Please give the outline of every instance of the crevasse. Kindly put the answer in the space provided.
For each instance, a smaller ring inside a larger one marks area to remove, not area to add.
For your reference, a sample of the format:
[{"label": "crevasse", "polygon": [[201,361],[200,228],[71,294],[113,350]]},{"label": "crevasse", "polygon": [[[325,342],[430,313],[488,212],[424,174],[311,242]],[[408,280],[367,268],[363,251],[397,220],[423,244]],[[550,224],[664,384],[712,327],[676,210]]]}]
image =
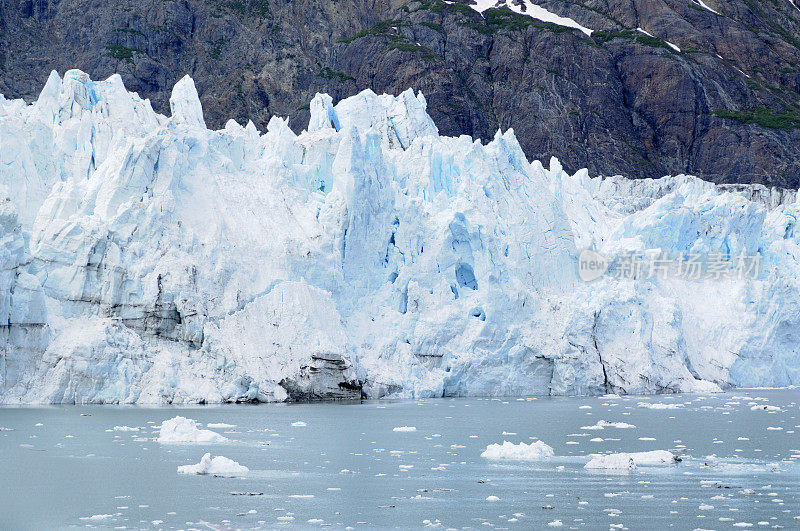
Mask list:
[{"label": "crevasse", "polygon": [[[53,72],[35,104],[0,98],[0,403],[175,403],[328,398],[684,392],[709,392],[733,386],[783,386],[800,384],[800,316],[796,193],[755,186],[721,187],[685,175],[633,182],[621,177],[589,178],[585,169],[569,176],[553,158],[548,168],[526,159],[511,129],[488,142],[439,136],[421,94],[377,95],[368,90],[335,104],[327,94],[313,98],[308,130],[296,136],[282,118],[272,118],[265,132],[230,121],[222,131],[207,130],[193,81],[187,77],[175,84],[168,118],[153,112],[149,102],[126,90],[119,75],[98,83],[75,69],[60,77]],[[698,281],[671,278],[578,280],[578,252],[589,247],[609,256],[629,251],[749,253],[764,258],[759,277]]]}]

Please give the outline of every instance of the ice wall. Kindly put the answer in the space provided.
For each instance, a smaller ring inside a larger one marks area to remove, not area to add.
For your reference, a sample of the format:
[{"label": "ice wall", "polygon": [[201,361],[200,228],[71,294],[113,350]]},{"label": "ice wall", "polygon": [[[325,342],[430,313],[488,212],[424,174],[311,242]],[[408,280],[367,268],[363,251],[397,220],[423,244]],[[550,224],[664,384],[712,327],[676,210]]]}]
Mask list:
[{"label": "ice wall", "polygon": [[[368,90],[335,104],[326,94],[314,97],[308,131],[296,136],[282,119],[273,117],[265,133],[231,122],[221,131],[207,130],[193,81],[187,76],[176,84],[170,103],[172,117],[155,114],[148,101],[126,91],[118,75],[97,83],[80,71],[69,71],[61,78],[53,72],[36,103],[0,100],[0,402],[201,402],[368,397],[710,391],[732,386],[800,384],[797,195],[754,187],[718,187],[687,175],[640,181],[565,173],[554,158],[548,167],[527,161],[512,131],[497,134],[490,143],[439,136],[421,94],[377,95]],[[675,277],[581,281],[577,273],[578,253],[589,247],[609,257],[641,251],[759,255],[764,264],[756,277],[693,281]]]}]

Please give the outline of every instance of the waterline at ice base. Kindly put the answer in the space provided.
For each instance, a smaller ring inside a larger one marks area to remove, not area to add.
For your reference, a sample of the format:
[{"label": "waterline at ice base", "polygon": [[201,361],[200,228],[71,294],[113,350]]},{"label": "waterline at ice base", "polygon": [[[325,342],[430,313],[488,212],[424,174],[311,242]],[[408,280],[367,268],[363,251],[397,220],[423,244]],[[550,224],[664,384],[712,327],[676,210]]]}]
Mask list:
[{"label": "waterline at ice base", "polygon": [[800,384],[800,236],[795,228],[800,209],[795,192],[752,185],[720,186],[684,175],[645,180],[570,174],[553,158],[547,167],[526,159],[511,129],[485,145],[468,137],[440,137],[421,94],[377,95],[368,90],[336,103],[322,93],[312,99],[308,130],[296,136],[283,118],[273,118],[265,132],[230,121],[222,131],[207,130],[194,82],[186,76],[173,87],[170,118],[153,112],[149,102],[126,90],[119,75],[99,82],[74,69],[61,76],[52,73],[36,103],[0,99],[0,403],[205,403],[350,398],[596,394],[707,393],[738,387],[782,387]]}]

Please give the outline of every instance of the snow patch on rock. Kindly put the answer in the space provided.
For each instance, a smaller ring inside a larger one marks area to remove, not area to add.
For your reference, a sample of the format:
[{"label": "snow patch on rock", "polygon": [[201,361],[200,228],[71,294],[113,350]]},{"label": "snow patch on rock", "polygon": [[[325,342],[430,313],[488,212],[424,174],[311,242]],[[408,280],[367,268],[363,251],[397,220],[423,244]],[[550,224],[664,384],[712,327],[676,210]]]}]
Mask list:
[{"label": "snow patch on rock", "polygon": [[526,15],[537,20],[575,29],[579,30],[588,36],[591,36],[593,30],[586,28],[570,18],[557,15],[540,6],[529,0],[474,0],[470,7],[481,13],[491,8],[505,7],[516,13]]}]

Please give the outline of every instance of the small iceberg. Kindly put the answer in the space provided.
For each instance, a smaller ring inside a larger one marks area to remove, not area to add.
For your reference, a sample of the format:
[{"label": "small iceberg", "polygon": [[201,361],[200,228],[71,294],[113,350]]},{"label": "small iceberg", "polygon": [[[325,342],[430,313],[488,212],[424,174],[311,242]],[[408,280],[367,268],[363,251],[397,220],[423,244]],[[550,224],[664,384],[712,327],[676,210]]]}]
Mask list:
[{"label": "small iceberg", "polygon": [[586,469],[623,470],[636,470],[636,465],[632,457],[628,454],[622,453],[617,454],[599,455],[593,456],[591,460],[583,467]]},{"label": "small iceberg", "polygon": [[395,432],[412,432],[416,431],[416,427],[412,426],[400,426],[393,428],[394,433]]},{"label": "small iceberg", "polygon": [[213,431],[201,429],[197,426],[197,421],[179,416],[177,416],[163,422],[160,428],[160,433],[157,442],[164,444],[184,444],[207,443],[217,443],[229,441],[227,438]]},{"label": "small iceberg", "polygon": [[657,403],[639,402],[637,407],[658,410],[665,410],[678,409],[683,407],[683,404],[671,403]]},{"label": "small iceberg", "polygon": [[223,456],[217,456],[212,458],[210,453],[206,453],[201,459],[199,463],[192,465],[184,465],[177,468],[178,473],[185,474],[208,475],[212,475],[220,477],[241,477],[246,475],[250,470],[246,467],[241,465],[237,462]]},{"label": "small iceberg", "polygon": [[612,422],[604,420],[599,420],[595,425],[589,426],[582,426],[581,429],[584,430],[596,430],[603,429],[607,427],[611,428],[626,429],[632,429],[637,427],[635,425],[622,422]]},{"label": "small iceberg", "polygon": [[682,460],[669,451],[661,450],[652,451],[625,453],[603,454],[595,454],[591,455],[591,459],[583,468],[588,469],[631,470],[635,470],[637,466],[657,466],[674,464]]},{"label": "small iceberg", "polygon": [[80,517],[80,520],[96,521],[105,520],[111,518],[115,515],[109,514],[97,514],[95,515],[84,517]]},{"label": "small iceberg", "polygon": [[649,451],[629,453],[628,455],[632,457],[637,466],[657,466],[661,465],[674,464],[681,461],[680,458],[668,451],[664,450],[655,450],[653,451]]},{"label": "small iceberg", "polygon": [[481,455],[481,457],[496,460],[512,460],[535,461],[550,459],[555,455],[552,447],[541,441],[536,441],[529,444],[524,443],[514,444],[505,440],[502,444],[489,444]]},{"label": "small iceberg", "polygon": [[754,411],[763,410],[761,411],[776,412],[782,412],[781,408],[777,406],[769,405],[755,405],[750,408],[750,409]]}]

